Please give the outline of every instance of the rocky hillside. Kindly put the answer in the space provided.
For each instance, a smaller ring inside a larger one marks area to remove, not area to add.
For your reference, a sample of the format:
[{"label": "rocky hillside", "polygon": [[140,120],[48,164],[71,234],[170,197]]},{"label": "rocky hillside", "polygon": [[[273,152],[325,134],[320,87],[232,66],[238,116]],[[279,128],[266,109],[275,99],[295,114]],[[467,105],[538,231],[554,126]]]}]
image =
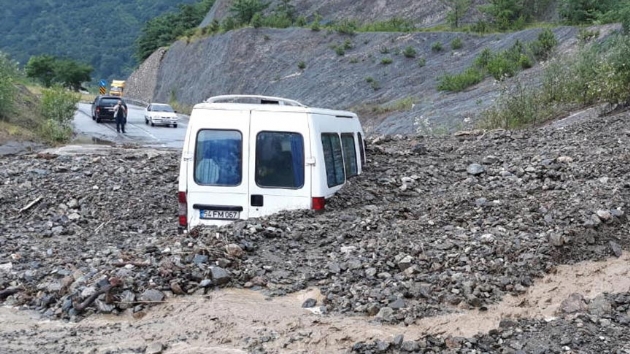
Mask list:
[{"label": "rocky hillside", "polygon": [[[24,305],[52,318],[79,319],[94,312],[130,314],[147,311],[150,304],[166,297],[203,294],[224,286],[252,288],[276,296],[310,287],[319,287],[323,299],[310,304],[335,315],[367,316],[382,323],[413,325],[419,319],[455,311],[482,310],[510,295],[520,296],[559,265],[621,256],[630,246],[628,232],[630,134],[627,128],[628,112],[557,129],[553,127],[517,132],[469,132],[446,138],[380,137],[369,141],[367,173],[351,181],[329,204],[324,215],[305,211],[284,213],[266,218],[239,222],[224,228],[196,229],[185,235],[176,234],[178,153],[137,150],[104,150],[101,155],[59,155],[50,153],[0,158],[0,299],[7,305]],[[536,318],[507,322],[500,332],[494,331],[482,337],[449,341],[426,338],[422,343],[407,343],[409,353],[423,343],[433,348],[477,348],[489,353],[515,347],[531,353],[541,346],[560,352],[563,346],[600,350],[627,347],[629,294],[611,294],[594,300],[595,294],[582,294],[563,312],[582,313],[578,320],[589,330],[564,338],[579,325],[570,319],[549,323]],[[380,343],[367,342],[354,347],[359,352],[372,352]]]},{"label": "rocky hillside", "polygon": [[[526,43],[536,40],[541,29],[531,29],[513,33],[482,35],[456,32],[372,33],[342,34],[328,30],[316,31],[304,28],[270,29],[245,28],[202,38],[183,39],[156,53],[141,65],[129,78],[128,96],[141,100],[167,102],[172,101],[191,106],[212,96],[223,94],[258,94],[288,97],[312,106],[348,109],[358,112],[368,132],[413,134],[442,132],[468,128],[494,101],[502,88],[491,78],[458,94],[437,91],[438,78],[447,73],[460,73],[470,66],[478,55],[486,48],[496,52],[510,48],[517,40]],[[419,2],[415,1],[386,1],[364,2],[346,1],[321,3],[303,0],[294,3],[298,14],[310,17],[315,13],[321,14],[324,22],[351,18],[363,23],[401,17],[411,21],[418,27],[433,26],[444,23],[448,8],[440,1]],[[553,30],[559,45],[555,50],[560,53],[574,50],[578,45],[578,28],[560,27]],[[221,19],[228,15],[230,1],[217,1],[202,25],[207,24],[213,19]],[[542,69],[538,64],[518,76],[534,85]],[[472,5],[465,18],[474,19],[480,16],[476,7]],[[608,35],[616,26],[599,28],[600,39]],[[456,39],[461,40],[462,48],[452,49],[451,43]],[[404,53],[409,47],[413,49],[412,56]],[[434,50],[439,43],[443,50]]]}]

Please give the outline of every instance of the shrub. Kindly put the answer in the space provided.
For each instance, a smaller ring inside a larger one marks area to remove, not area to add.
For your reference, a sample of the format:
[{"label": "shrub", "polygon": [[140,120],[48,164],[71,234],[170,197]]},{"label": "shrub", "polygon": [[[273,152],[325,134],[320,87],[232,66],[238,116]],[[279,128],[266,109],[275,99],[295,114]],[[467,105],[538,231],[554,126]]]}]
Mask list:
[{"label": "shrub", "polygon": [[357,22],[352,20],[342,20],[342,21],[335,25],[334,28],[338,33],[342,34],[353,35],[356,33],[358,26]]},{"label": "shrub", "polygon": [[557,41],[552,31],[548,29],[544,29],[539,35],[537,40],[530,43],[529,47],[536,59],[541,60],[546,60],[550,55],[553,48],[557,45]]},{"label": "shrub", "polygon": [[359,31],[364,32],[409,32],[413,31],[415,27],[412,22],[404,19],[398,18],[394,18],[389,20],[367,24],[360,27]]},{"label": "shrub", "polygon": [[380,46],[379,51],[382,54],[388,54],[390,51],[388,47],[384,46]]},{"label": "shrub", "polygon": [[55,86],[49,89],[44,89],[42,92],[41,107],[40,105],[42,115],[46,120],[42,127],[42,135],[53,141],[58,142],[68,141],[72,133],[71,123],[74,117],[76,106],[80,100],[80,95],[71,92],[59,86]]},{"label": "shrub", "polygon": [[521,54],[518,61],[518,65],[523,69],[528,69],[532,67],[533,66],[533,62],[531,58],[525,54]]},{"label": "shrub", "polygon": [[404,50],[403,52],[404,56],[408,58],[412,58],[416,57],[417,52],[416,51],[413,47],[409,46],[407,46]]},{"label": "shrub", "polygon": [[379,82],[375,80],[370,83],[371,88],[375,91],[379,90],[381,87]]},{"label": "shrub", "polygon": [[350,58],[349,62],[353,64],[358,63],[359,61],[358,57],[355,56],[355,57]]},{"label": "shrub", "polygon": [[388,65],[392,63],[393,62],[392,58],[384,58],[381,60],[381,64],[386,65]]},{"label": "shrub", "polygon": [[236,20],[241,24],[249,24],[252,20],[256,13],[260,13],[268,7],[268,3],[264,3],[260,0],[235,0],[232,4],[229,10]]},{"label": "shrub", "polygon": [[420,67],[424,67],[426,64],[426,60],[423,56],[423,58],[420,58],[418,61],[418,66]]},{"label": "shrub", "polygon": [[469,68],[463,72],[459,74],[451,75],[453,74],[446,74],[442,76],[438,79],[438,90],[442,91],[459,92],[482,81],[484,77],[483,73],[479,70],[475,68]]},{"label": "shrub", "polygon": [[335,49],[335,51],[338,56],[342,56],[345,55],[345,49],[341,46],[336,46]]},{"label": "shrub", "polygon": [[451,41],[451,48],[454,50],[460,49],[463,47],[463,43],[461,38],[457,37]]},{"label": "shrub", "polygon": [[371,83],[375,81],[373,78],[374,77],[368,77],[364,80],[366,80],[366,82]]},{"label": "shrub", "polygon": [[435,52],[439,52],[443,50],[443,47],[441,42],[437,41],[432,44],[431,49]]},{"label": "shrub", "polygon": [[510,60],[504,55],[496,55],[489,61],[486,68],[489,74],[497,80],[501,80],[507,77],[513,77],[517,70],[516,63]]},{"label": "shrub", "polygon": [[5,54],[0,52],[0,119],[8,119],[13,110],[13,103],[16,90],[14,85],[14,81],[18,75],[18,69],[16,64]]},{"label": "shrub", "polygon": [[260,28],[262,26],[263,22],[263,18],[261,14],[259,12],[255,14],[252,19],[251,22],[252,27],[256,28]]},{"label": "shrub", "polygon": [[298,68],[301,70],[304,70],[306,67],[306,63],[304,61],[300,61],[298,64]]},{"label": "shrub", "polygon": [[343,44],[343,48],[347,50],[354,48],[354,46],[352,42],[348,39],[346,39]]},{"label": "shrub", "polygon": [[305,16],[299,16],[296,21],[295,24],[296,26],[301,27],[305,27],[307,25],[307,21]]},{"label": "shrub", "polygon": [[600,32],[598,30],[594,30],[592,31],[581,28],[578,33],[577,38],[579,42],[583,44],[588,42],[595,38],[599,37]]},{"label": "shrub", "polygon": [[321,15],[317,14],[316,14],[314,19],[310,26],[311,30],[314,31],[320,31],[321,27],[320,23],[321,21]]},{"label": "shrub", "polygon": [[490,49],[489,48],[485,48],[476,58],[474,63],[477,67],[485,69],[490,61],[493,57],[494,55]]}]

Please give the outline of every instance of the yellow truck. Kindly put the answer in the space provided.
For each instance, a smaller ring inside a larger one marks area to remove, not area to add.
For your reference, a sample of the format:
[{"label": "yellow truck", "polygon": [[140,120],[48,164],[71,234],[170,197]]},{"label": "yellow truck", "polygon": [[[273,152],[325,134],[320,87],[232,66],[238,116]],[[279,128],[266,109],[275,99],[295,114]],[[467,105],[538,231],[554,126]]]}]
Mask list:
[{"label": "yellow truck", "polygon": [[122,97],[124,92],[125,82],[124,80],[113,80],[110,88],[109,95],[114,96]]}]

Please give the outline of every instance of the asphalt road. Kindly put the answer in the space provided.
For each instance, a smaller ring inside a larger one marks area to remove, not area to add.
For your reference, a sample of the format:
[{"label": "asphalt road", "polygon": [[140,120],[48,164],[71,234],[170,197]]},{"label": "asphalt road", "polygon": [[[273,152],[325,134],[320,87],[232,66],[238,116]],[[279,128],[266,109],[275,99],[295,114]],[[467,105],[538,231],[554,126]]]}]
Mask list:
[{"label": "asphalt road", "polygon": [[183,145],[184,138],[188,123],[188,117],[183,115],[179,115],[179,122],[177,128],[165,126],[154,126],[146,125],[144,119],[144,107],[128,105],[128,115],[125,135],[116,131],[116,127],[114,122],[97,123],[91,118],[91,104],[79,103],[78,108],[73,121],[74,130],[77,134],[76,142],[81,143],[99,143],[106,144],[110,143],[119,144],[134,144],[153,147],[176,148],[181,148]]}]

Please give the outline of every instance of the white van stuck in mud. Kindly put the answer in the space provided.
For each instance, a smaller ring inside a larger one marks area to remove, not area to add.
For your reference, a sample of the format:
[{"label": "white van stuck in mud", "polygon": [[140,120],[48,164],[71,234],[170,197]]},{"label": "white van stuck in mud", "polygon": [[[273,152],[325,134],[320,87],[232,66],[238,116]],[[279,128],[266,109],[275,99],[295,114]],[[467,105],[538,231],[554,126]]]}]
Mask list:
[{"label": "white van stuck in mud", "polygon": [[307,107],[296,101],[275,97],[243,95],[214,96],[193,107],[185,137],[181,161],[178,192],[180,229],[189,230],[199,224],[223,225],[236,220],[264,216],[283,210],[300,209],[324,210],[325,201],[343,186],[346,180],[361,173],[365,162],[364,134],[357,115],[351,112]]}]

